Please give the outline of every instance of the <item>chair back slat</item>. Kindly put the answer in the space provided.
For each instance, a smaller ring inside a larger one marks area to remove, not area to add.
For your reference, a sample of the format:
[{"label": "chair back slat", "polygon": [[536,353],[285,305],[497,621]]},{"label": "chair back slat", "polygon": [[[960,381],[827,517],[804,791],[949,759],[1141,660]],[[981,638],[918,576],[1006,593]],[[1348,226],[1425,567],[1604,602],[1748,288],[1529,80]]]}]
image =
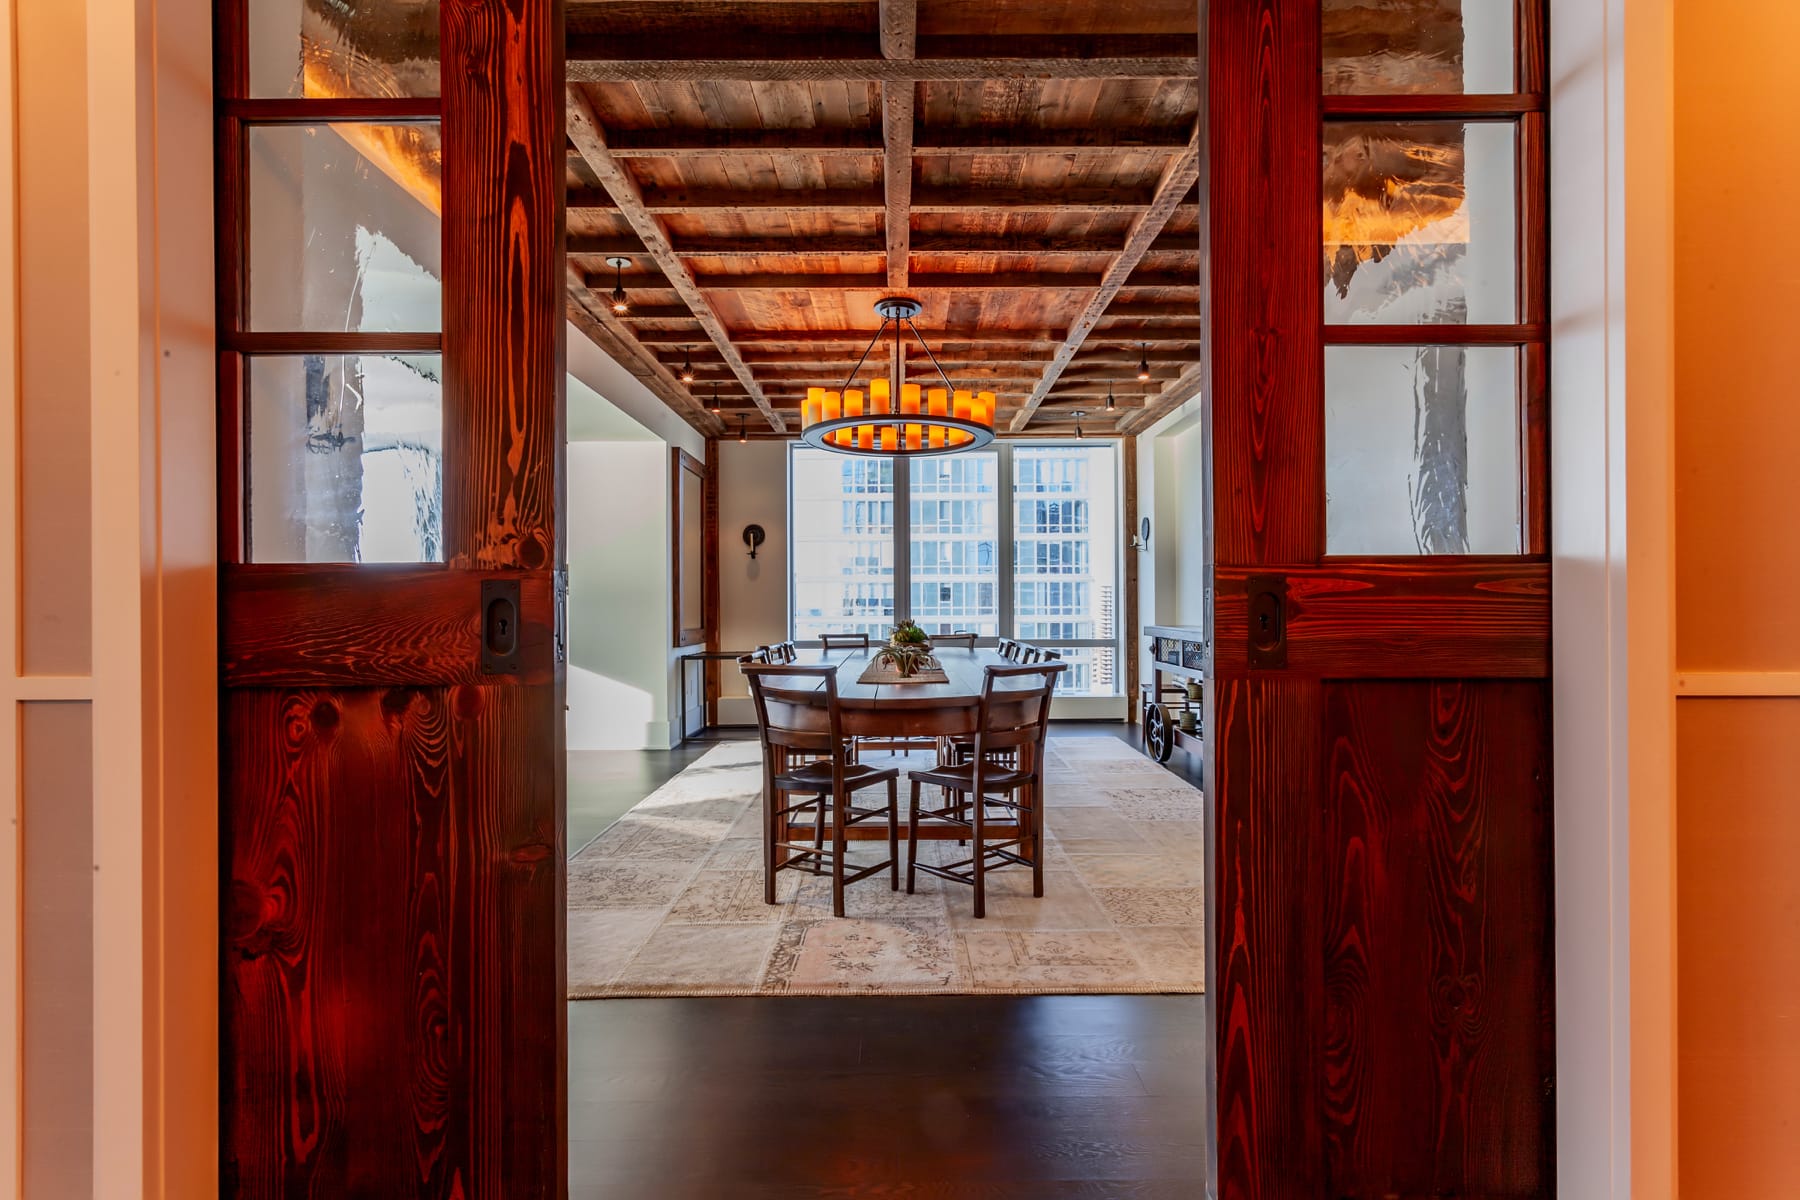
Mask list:
[{"label": "chair back slat", "polygon": [[956,632],[932,635],[931,640],[935,646],[955,646],[972,651],[975,649],[977,635],[971,632],[960,631]]},{"label": "chair back slat", "polygon": [[978,792],[987,768],[987,757],[990,752],[1034,747],[1031,762],[1040,762],[1045,739],[1056,679],[1068,668],[1066,663],[1054,661],[1027,665],[986,667],[979,705],[974,757]]},{"label": "chair back slat", "polygon": [[868,633],[855,633],[853,634],[826,634],[821,636],[822,648],[827,651],[838,649],[856,649],[869,650],[870,640]]},{"label": "chair back slat", "polygon": [[765,759],[773,749],[794,750],[829,756],[839,765],[843,740],[841,711],[837,697],[837,667],[753,662],[754,655],[740,659],[740,668],[749,682]]}]

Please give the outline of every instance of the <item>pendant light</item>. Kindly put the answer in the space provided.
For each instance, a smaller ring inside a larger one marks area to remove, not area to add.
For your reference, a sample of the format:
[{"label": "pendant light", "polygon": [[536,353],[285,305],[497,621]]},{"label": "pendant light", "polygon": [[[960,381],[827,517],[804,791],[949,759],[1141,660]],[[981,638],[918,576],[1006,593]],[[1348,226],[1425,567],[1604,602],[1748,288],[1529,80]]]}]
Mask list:
[{"label": "pendant light", "polygon": [[1141,343],[1142,352],[1137,377],[1140,382],[1147,382],[1152,378],[1147,353],[1148,343]]},{"label": "pendant light", "polygon": [[606,264],[615,267],[615,286],[611,295],[611,310],[617,315],[625,315],[629,310],[629,302],[622,286],[622,269],[632,265],[631,258],[619,256],[606,258]]},{"label": "pendant light", "polygon": [[747,443],[747,416],[740,415],[740,427],[738,437],[739,444],[743,444]]},{"label": "pendant light", "polygon": [[1105,407],[1107,412],[1115,412],[1116,404],[1113,391],[1113,384],[1109,381]]},{"label": "pendant light", "polygon": [[[859,360],[836,390],[810,386],[802,405],[802,438],[808,445],[839,453],[896,458],[956,453],[989,445],[995,438],[996,393],[957,388],[944,371],[913,321],[923,309],[919,300],[908,296],[889,296],[874,304],[881,323]],[[904,335],[909,328],[944,386],[925,387],[907,380]],[[893,331],[891,362],[870,380],[866,392],[856,386],[858,374],[892,325]]]},{"label": "pendant light", "polygon": [[715,380],[713,388],[713,393],[711,411],[715,417],[720,417],[721,413],[719,397],[719,383]]},{"label": "pendant light", "polygon": [[680,381],[684,384],[691,385],[697,380],[691,362],[691,349],[684,354],[684,363],[679,376]]},{"label": "pendant light", "polygon": [[1084,410],[1076,410],[1072,413],[1075,420],[1075,438],[1078,440],[1084,440],[1084,432],[1081,423],[1086,414]]}]

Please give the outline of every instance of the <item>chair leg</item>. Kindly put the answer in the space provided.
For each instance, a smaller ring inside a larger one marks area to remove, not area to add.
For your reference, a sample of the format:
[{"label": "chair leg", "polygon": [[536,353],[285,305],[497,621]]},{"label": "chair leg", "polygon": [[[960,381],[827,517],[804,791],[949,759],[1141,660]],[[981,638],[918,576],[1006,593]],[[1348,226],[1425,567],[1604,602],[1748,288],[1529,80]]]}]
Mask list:
[{"label": "chair leg", "polygon": [[1023,790],[1031,805],[1026,815],[1031,830],[1030,845],[1033,879],[1033,896],[1040,899],[1044,894],[1044,875],[1043,810],[1041,785],[1029,784]]},{"label": "chair leg", "polygon": [[840,918],[845,915],[844,882],[846,847],[846,822],[848,806],[848,794],[839,792],[832,795],[833,819],[832,889],[833,914]]},{"label": "chair leg", "polygon": [[777,818],[776,812],[780,805],[780,793],[766,782],[763,797],[763,843],[765,875],[765,903],[773,905],[776,901],[776,876],[778,869],[776,844],[778,840]]},{"label": "chair leg", "polygon": [[916,881],[916,864],[918,849],[918,815],[920,799],[920,786],[917,780],[913,779],[910,786],[910,795],[908,815],[908,859],[906,877],[906,893],[914,894]]},{"label": "chair leg", "polygon": [[887,783],[888,796],[887,814],[890,856],[890,890],[897,891],[899,887],[899,844],[897,779],[889,779]]},{"label": "chair leg", "polygon": [[985,917],[985,808],[984,797],[979,794],[962,793],[964,801],[972,801],[973,811],[973,916],[978,919]]}]

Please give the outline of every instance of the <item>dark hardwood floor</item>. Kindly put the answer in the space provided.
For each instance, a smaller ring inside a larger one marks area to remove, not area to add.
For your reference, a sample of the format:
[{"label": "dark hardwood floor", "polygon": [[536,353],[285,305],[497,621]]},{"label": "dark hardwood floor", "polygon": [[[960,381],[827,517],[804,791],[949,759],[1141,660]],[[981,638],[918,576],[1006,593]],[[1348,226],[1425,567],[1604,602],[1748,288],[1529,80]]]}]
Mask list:
[{"label": "dark hardwood floor", "polygon": [[[1105,996],[648,999],[573,1002],[569,1009],[570,1176],[573,1200],[647,1200],[859,1197],[934,1200],[1195,1197],[1204,1189],[1206,1035],[1202,996]],[[648,757],[635,781],[649,790],[685,765],[686,754]],[[1057,725],[1052,736],[1134,736],[1129,726]],[[1198,777],[1179,754],[1171,766],[1197,784]]]}]

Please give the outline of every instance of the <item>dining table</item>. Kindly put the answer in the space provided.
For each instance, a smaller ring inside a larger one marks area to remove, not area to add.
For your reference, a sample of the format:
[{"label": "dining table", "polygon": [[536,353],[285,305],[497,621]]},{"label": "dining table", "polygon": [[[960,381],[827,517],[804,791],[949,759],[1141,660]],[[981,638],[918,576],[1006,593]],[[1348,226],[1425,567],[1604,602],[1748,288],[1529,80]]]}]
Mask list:
[{"label": "dining table", "polygon": [[[931,655],[947,679],[940,682],[862,682],[861,677],[880,646],[864,650],[802,651],[795,665],[838,665],[836,683],[844,733],[861,741],[889,742],[903,739],[973,737],[979,722],[980,701],[988,666],[1017,666],[994,649],[935,648]],[[920,825],[919,836],[922,840],[967,838],[967,832],[951,825]],[[998,680],[995,691],[1000,697],[1009,691],[1031,692],[1037,681],[1029,677]],[[846,828],[847,840],[886,838],[886,831],[866,824]],[[1014,823],[997,821],[989,827],[992,834],[1003,838],[1017,831]],[[1039,766],[1028,757],[1034,748],[1022,746],[1021,769],[1034,770]],[[781,832],[782,840],[789,840],[789,834],[810,827],[796,824]]]}]

